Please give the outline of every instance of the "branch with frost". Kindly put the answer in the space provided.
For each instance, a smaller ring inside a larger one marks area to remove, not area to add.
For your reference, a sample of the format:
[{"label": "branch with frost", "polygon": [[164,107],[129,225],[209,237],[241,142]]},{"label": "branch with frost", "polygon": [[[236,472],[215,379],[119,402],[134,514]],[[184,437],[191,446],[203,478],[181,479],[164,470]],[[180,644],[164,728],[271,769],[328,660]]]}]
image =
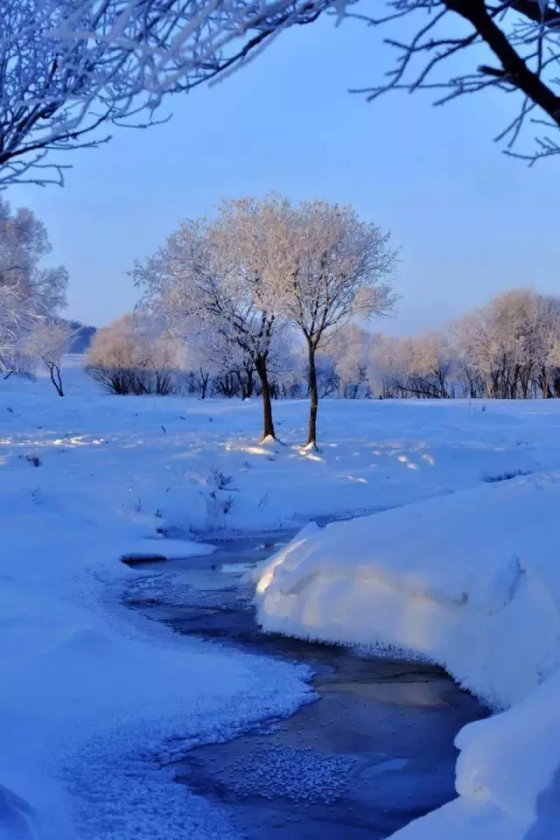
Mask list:
[{"label": "branch with frost", "polygon": [[244,62],[252,51],[263,46],[288,25],[313,21],[329,4],[329,0],[272,0],[262,3],[239,0],[4,0],[0,20],[0,189],[14,183],[63,184],[68,150],[95,147],[108,141],[113,126],[146,127],[161,121],[155,116],[166,94],[183,92]]},{"label": "branch with frost", "polygon": [[[525,154],[530,161],[556,154],[560,147],[556,134],[560,121],[560,2],[555,0],[388,0],[386,14],[375,17],[361,10],[353,11],[355,0],[152,0],[3,0],[0,22],[0,189],[14,183],[63,183],[69,150],[99,146],[109,140],[113,126],[148,127],[160,121],[159,110],[166,95],[188,91],[201,84],[220,79],[256,57],[287,27],[312,23],[326,10],[342,18],[355,17],[374,27],[395,27],[386,42],[396,50],[397,58],[384,83],[361,89],[371,99],[396,89],[437,91],[437,105],[459,97],[492,90],[516,95],[521,103],[510,121],[497,136],[510,154],[517,154],[519,137],[526,127],[534,126],[536,149]],[[413,37],[402,36],[412,23]]]},{"label": "branch with frost", "polygon": [[[557,0],[434,0],[389,0],[387,15],[377,17],[349,12],[349,17],[358,18],[373,27],[393,27],[396,32],[412,26],[413,36],[405,39],[395,34],[384,41],[396,51],[395,65],[386,73],[387,81],[375,86],[355,90],[372,100],[390,91],[401,90],[412,92],[427,90],[436,92],[435,105],[441,105],[459,97],[495,90],[515,96],[520,102],[515,114],[494,139],[505,144],[506,153],[524,157],[531,162],[560,151],[560,142],[550,133],[540,133],[543,127],[557,131],[560,126],[560,5]],[[516,150],[521,133],[532,126],[537,133],[534,151],[519,154]]]},{"label": "branch with frost", "polygon": [[0,284],[0,372],[7,373],[17,367],[16,362],[21,335],[30,329],[35,319],[33,311],[26,300],[18,284]]},{"label": "branch with frost", "polygon": [[65,305],[65,294],[68,277],[65,267],[51,268],[41,268],[40,262],[50,249],[47,233],[43,224],[25,207],[12,212],[8,204],[0,199],[0,370],[12,370],[27,367],[25,345],[27,338],[37,323],[53,317],[58,309]]},{"label": "branch with frost", "polygon": [[[185,220],[154,257],[135,267],[133,277],[144,293],[142,306],[160,314],[167,326],[177,335],[189,335],[192,331],[216,333],[216,342],[247,354],[254,359],[268,355],[278,319],[278,267],[274,278],[265,270],[272,262],[284,259],[285,250],[277,249],[276,231],[256,214],[243,202],[224,202],[217,220],[211,224],[204,220]],[[261,249],[268,242],[266,253]]]}]

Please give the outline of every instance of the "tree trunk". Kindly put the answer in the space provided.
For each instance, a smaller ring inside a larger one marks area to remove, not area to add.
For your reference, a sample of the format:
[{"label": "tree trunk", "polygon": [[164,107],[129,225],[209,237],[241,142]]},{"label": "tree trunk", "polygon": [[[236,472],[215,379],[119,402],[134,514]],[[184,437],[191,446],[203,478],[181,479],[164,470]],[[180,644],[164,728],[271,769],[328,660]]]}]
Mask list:
[{"label": "tree trunk", "polygon": [[240,371],[236,370],[235,372],[238,382],[241,393],[241,398],[243,402],[247,397],[247,391],[246,386]]},{"label": "tree trunk", "polygon": [[541,374],[539,378],[539,382],[542,392],[543,398],[548,399],[552,398],[552,394],[549,383],[548,371],[545,366],[541,370]]},{"label": "tree trunk", "polygon": [[63,389],[62,384],[61,374],[59,365],[49,362],[45,362],[50,374],[51,381],[57,392],[60,397],[64,397],[64,393]]},{"label": "tree trunk", "polygon": [[254,388],[254,373],[253,368],[247,370],[247,377],[246,392],[247,398],[251,398],[253,394]]},{"label": "tree trunk", "polygon": [[205,375],[201,370],[200,374],[201,390],[201,398],[203,401],[206,397],[207,390],[209,378],[209,375]]},{"label": "tree trunk", "polygon": [[269,437],[276,438],[273,421],[271,397],[271,391],[268,379],[266,364],[266,359],[262,358],[255,359],[255,365],[260,382],[262,395],[263,411],[263,432],[262,439]]},{"label": "tree trunk", "polygon": [[309,415],[308,436],[306,445],[311,446],[316,446],[317,434],[317,422],[318,404],[319,398],[318,393],[317,376],[315,360],[315,353],[316,349],[311,342],[308,342],[308,362],[309,366],[308,373],[308,378],[310,405]]}]

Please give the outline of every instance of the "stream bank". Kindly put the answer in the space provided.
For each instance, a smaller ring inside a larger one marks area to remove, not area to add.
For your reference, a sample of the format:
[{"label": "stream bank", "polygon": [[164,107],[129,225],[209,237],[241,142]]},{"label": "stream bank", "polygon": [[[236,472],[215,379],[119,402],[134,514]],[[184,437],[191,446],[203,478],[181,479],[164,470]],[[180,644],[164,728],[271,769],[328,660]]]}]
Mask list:
[{"label": "stream bank", "polygon": [[215,554],[142,566],[124,598],[128,605],[186,635],[198,637],[258,655],[273,656],[311,668],[311,685],[319,698],[288,719],[268,721],[231,741],[192,748],[175,766],[176,780],[226,809],[240,836],[249,840],[355,840],[382,840],[410,821],[455,798],[454,778],[457,753],[453,743],[456,734],[466,723],[486,716],[489,712],[438,667],[422,662],[383,658],[339,646],[309,643],[275,634],[264,634],[257,626],[251,601],[252,592],[242,581],[244,573],[274,552],[274,544],[245,539],[222,542]]}]

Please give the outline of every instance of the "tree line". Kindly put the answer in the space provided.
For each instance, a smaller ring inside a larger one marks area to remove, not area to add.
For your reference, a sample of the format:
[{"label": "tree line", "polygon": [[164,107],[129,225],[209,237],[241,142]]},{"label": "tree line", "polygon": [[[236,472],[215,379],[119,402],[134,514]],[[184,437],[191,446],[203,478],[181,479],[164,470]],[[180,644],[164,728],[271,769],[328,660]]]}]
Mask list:
[{"label": "tree line", "polygon": [[[394,399],[423,398],[440,399],[471,398],[527,399],[560,397],[560,298],[517,288],[500,294],[488,303],[440,329],[404,338],[371,332],[351,321],[326,336],[314,357],[317,396],[351,399],[377,398]],[[180,339],[166,330],[155,336],[152,323],[131,313],[96,334],[88,358],[90,373],[111,393],[160,394],[180,393],[205,398],[211,396],[245,399],[262,395],[262,388],[252,359],[246,354],[229,352],[224,345],[221,353],[208,353],[197,331]],[[295,330],[285,328],[269,350],[267,374],[271,399],[310,397],[309,363],[305,343]],[[215,347],[216,336],[209,331],[205,338]]]},{"label": "tree line", "polygon": [[560,397],[560,297],[540,294],[531,289],[515,289],[501,293],[484,306],[478,308],[440,330],[405,339],[378,336],[373,351],[374,387],[384,397],[476,398],[523,399]]}]

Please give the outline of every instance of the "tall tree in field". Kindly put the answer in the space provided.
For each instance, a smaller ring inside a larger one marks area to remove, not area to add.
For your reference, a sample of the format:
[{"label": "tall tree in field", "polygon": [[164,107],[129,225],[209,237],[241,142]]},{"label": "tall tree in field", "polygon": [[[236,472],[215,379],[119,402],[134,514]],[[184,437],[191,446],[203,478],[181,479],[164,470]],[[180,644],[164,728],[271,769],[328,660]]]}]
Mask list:
[{"label": "tall tree in field", "polygon": [[144,304],[163,313],[169,326],[176,334],[182,330],[187,334],[191,330],[216,332],[216,343],[228,343],[237,357],[241,351],[252,363],[259,378],[263,404],[263,439],[275,437],[269,376],[269,364],[276,332],[283,324],[280,316],[284,278],[293,272],[294,258],[291,242],[293,235],[287,220],[279,224],[283,212],[281,201],[261,202],[251,199],[223,202],[214,223],[203,220],[183,222],[159,252],[144,265],[137,265],[133,273],[137,283],[144,291]]},{"label": "tall tree in field", "polygon": [[274,195],[261,200],[250,198],[227,201],[222,204],[218,219],[211,229],[211,239],[218,253],[218,259],[225,286],[233,296],[238,308],[234,317],[227,316],[230,327],[234,326],[234,340],[252,360],[259,378],[263,403],[263,438],[275,438],[269,372],[274,339],[278,331],[284,327],[281,315],[284,300],[285,282],[295,271],[297,256],[296,247],[296,232],[293,227],[291,209],[287,201]]},{"label": "tall tree in field", "polygon": [[387,279],[393,270],[396,255],[389,245],[389,234],[385,234],[373,223],[361,222],[352,208],[317,200],[301,204],[292,211],[292,227],[297,233],[295,240],[296,265],[284,286],[284,311],[302,331],[307,349],[310,405],[307,446],[317,446],[317,418],[319,398],[316,365],[317,350],[326,337],[334,333],[354,318],[366,319],[388,313],[397,300]]}]

